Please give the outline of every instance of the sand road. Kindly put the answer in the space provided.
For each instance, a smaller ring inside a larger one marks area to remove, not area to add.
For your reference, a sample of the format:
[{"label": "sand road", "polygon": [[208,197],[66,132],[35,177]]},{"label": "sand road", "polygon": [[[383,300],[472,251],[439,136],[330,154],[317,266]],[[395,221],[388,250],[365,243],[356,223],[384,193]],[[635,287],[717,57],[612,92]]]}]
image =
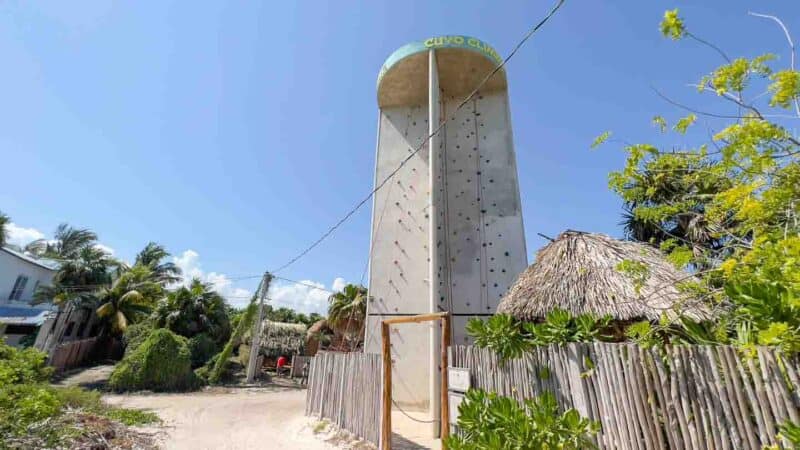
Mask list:
[{"label": "sand road", "polygon": [[187,394],[108,395],[103,399],[111,404],[127,407],[149,409],[157,413],[165,421],[159,432],[162,447],[170,450],[197,449],[223,449],[227,450],[260,449],[301,449],[316,450],[342,448],[326,442],[312,432],[310,419],[303,416],[305,396],[305,390],[279,387],[216,389]]}]

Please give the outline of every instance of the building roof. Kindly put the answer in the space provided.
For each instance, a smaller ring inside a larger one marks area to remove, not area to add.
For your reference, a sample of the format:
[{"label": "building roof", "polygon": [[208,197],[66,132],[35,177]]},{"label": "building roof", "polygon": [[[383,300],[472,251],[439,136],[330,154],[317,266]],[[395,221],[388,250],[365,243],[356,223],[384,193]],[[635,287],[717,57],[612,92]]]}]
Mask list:
[{"label": "building roof", "polygon": [[13,306],[0,306],[0,323],[11,325],[31,325],[40,326],[48,317],[52,313],[52,309],[45,309],[33,307]]},{"label": "building roof", "polygon": [[[662,314],[672,317],[682,314],[694,319],[710,319],[708,308],[700,301],[679,289],[678,284],[696,282],[692,275],[676,268],[655,248],[635,242],[617,240],[606,235],[568,230],[540,250],[534,263],[521,274],[504,298],[498,308],[498,313],[510,314],[518,319],[532,321],[545,317],[548,312],[557,308],[566,310],[575,315],[590,313],[601,316],[608,314],[618,320],[646,319],[658,320]],[[630,274],[620,271],[617,267],[623,260],[642,264],[648,271],[646,278],[638,281]]]},{"label": "building roof", "polygon": [[59,265],[57,261],[52,260],[43,258],[37,258],[19,251],[17,251],[8,247],[0,247],[0,250],[9,254],[17,258],[25,261],[29,263],[48,270],[52,271],[56,271]]}]

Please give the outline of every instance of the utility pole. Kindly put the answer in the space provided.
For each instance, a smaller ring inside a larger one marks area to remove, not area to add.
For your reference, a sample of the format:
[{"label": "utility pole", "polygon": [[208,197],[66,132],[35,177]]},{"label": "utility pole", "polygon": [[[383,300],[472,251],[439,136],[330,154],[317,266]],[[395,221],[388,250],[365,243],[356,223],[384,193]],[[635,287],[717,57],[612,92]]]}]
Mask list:
[{"label": "utility pole", "polygon": [[256,366],[261,344],[261,330],[264,314],[264,302],[272,279],[272,275],[266,271],[262,279],[257,320],[254,322],[251,339],[251,344],[248,365],[246,383],[254,383],[257,370]]}]

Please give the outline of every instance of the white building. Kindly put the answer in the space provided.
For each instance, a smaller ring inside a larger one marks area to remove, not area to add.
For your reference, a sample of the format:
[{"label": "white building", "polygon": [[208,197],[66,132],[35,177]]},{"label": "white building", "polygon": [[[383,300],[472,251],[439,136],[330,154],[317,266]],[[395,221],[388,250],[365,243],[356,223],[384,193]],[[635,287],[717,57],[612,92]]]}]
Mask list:
[{"label": "white building", "polygon": [[39,327],[43,325],[47,319],[53,317],[57,308],[49,302],[37,305],[32,305],[34,293],[38,287],[50,284],[56,272],[57,265],[51,261],[37,259],[6,247],[0,247],[0,337],[4,338],[8,344],[15,345],[24,337],[36,333]]},{"label": "white building", "polygon": [[[378,81],[379,124],[376,161],[375,185],[383,187],[374,196],[370,265],[368,314],[365,351],[381,353],[381,321],[393,317],[448,311],[453,319],[453,344],[469,343],[464,327],[469,319],[493,316],[504,293],[527,266],[527,258],[505,70],[496,71],[470,100],[463,102],[502,61],[490,45],[468,36],[443,36],[409,44],[394,52],[383,66]],[[429,411],[434,419],[439,415],[439,325],[410,324],[391,327],[393,370],[393,399],[404,407]]]}]

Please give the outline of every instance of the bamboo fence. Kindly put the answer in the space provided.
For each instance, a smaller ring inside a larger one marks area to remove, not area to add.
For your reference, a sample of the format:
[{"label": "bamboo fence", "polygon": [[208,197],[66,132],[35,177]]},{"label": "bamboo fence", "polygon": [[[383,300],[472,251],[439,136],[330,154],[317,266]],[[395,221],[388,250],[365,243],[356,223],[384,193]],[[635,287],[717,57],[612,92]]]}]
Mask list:
[{"label": "bamboo fence", "polygon": [[316,416],[322,419],[327,419],[341,429],[347,430],[362,439],[377,444],[379,440],[381,397],[381,380],[382,376],[381,355],[377,354],[319,352],[311,360],[309,373],[305,415]]},{"label": "bamboo fence", "polygon": [[742,357],[730,346],[684,346],[667,348],[664,352],[643,349],[635,344],[573,343],[537,347],[520,358],[502,363],[493,352],[475,347],[455,346],[451,348],[451,366],[469,368],[472,386],[520,400],[537,396],[546,391],[553,392],[562,408],[574,408],[584,416],[600,422],[602,429],[595,440],[600,449],[644,450],[758,449],[778,443],[777,426],[788,420],[800,424],[800,369],[797,360],[788,360],[774,349],[758,348],[753,356]]}]

